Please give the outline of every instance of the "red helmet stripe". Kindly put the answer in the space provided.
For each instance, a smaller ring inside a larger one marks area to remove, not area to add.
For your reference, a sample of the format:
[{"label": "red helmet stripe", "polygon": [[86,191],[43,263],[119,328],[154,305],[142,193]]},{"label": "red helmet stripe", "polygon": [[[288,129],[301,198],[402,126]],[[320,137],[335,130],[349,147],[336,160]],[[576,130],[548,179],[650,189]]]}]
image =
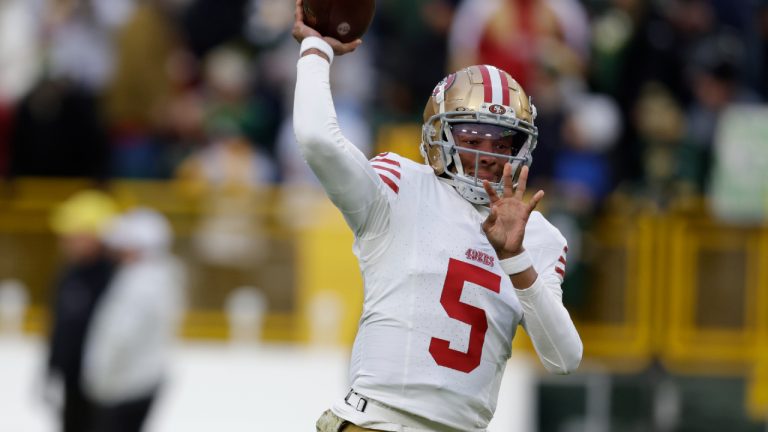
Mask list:
[{"label": "red helmet stripe", "polygon": [[510,102],[509,87],[509,83],[507,78],[507,74],[498,68],[498,72],[501,78],[502,103],[505,106],[509,106]]},{"label": "red helmet stripe", "polygon": [[484,88],[484,102],[489,103],[493,103],[493,95],[491,79],[490,73],[487,66],[483,65],[480,65],[479,68],[482,76]]}]

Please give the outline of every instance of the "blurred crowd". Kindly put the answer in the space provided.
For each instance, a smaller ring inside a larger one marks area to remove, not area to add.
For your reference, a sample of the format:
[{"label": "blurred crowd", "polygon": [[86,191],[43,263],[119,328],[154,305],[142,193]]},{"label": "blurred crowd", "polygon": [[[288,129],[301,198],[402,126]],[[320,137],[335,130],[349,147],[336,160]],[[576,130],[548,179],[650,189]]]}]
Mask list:
[{"label": "blurred crowd", "polygon": [[[379,0],[374,23],[358,53],[340,59],[333,75],[339,118],[347,136],[367,154],[388,148],[416,157],[421,110],[434,85],[448,72],[475,63],[491,63],[511,72],[532,96],[539,113],[540,144],[534,155],[533,175],[573,211],[591,213],[615,190],[639,194],[663,205],[678,196],[705,192],[711,174],[713,137],[719,114],[732,103],[764,101],[768,94],[768,1],[759,0]],[[181,179],[212,186],[250,186],[279,182],[314,182],[295,150],[290,121],[297,49],[290,36],[294,4],[285,0],[0,0],[0,173],[9,176]]]},{"label": "blurred crowd", "polygon": [[[336,60],[332,77],[337,114],[346,136],[367,155],[390,150],[420,161],[418,150],[422,110],[435,84],[448,73],[471,64],[490,63],[509,71],[524,86],[538,109],[539,144],[534,154],[531,183],[547,191],[543,209],[571,242],[569,284],[578,285],[587,254],[583,237],[608,202],[661,208],[707,194],[711,187],[719,121],[734,104],[764,104],[768,95],[768,0],[378,0],[376,16],[360,50]],[[297,151],[291,121],[297,47],[291,36],[294,2],[287,0],[0,0],[0,176],[90,177],[100,184],[112,178],[179,180],[182,191],[205,199],[204,215],[193,238],[201,266],[237,272],[240,286],[267,255],[262,221],[252,216],[262,185],[317,185],[314,177]],[[284,196],[289,224],[307,223],[307,203],[322,196],[313,189],[291,188]]]}]

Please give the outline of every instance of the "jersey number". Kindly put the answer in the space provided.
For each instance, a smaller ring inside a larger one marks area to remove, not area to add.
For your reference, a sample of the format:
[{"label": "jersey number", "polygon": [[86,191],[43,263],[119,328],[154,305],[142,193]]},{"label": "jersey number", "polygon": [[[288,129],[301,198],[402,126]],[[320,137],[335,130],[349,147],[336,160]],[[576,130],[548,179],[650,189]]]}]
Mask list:
[{"label": "jersey number", "polygon": [[438,365],[468,373],[472,371],[480,365],[482,351],[488,325],[485,310],[459,301],[466,282],[470,282],[499,294],[501,280],[500,276],[475,265],[454,259],[450,259],[441,297],[440,302],[449,317],[470,325],[470,335],[467,353],[449,348],[449,341],[433,337],[428,350]]}]

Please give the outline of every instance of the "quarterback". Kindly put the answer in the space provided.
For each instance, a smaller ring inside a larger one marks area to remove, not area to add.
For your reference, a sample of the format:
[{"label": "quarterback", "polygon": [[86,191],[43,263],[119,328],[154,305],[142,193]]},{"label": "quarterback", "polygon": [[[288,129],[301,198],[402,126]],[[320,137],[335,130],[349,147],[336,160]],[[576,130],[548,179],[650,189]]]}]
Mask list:
[{"label": "quarterback", "polygon": [[297,0],[294,36],[301,44],[294,107],[294,130],[303,155],[355,235],[354,250],[364,279],[364,304],[350,364],[350,388],[317,422],[318,432],[361,431],[485,431],[495,411],[500,383],[518,325],[524,326],[544,367],[554,374],[568,374],[578,367],[582,354],[582,342],[561,299],[567,248],[565,237],[534,209],[545,193],[538,191],[528,201],[524,197],[528,171],[538,132],[533,123],[537,112],[523,90],[509,74],[492,66],[473,66],[450,75],[439,83],[427,102],[420,147],[426,163],[419,164],[393,153],[383,153],[369,160],[343,136],[337,121],[328,77],[334,56],[353,51],[361,42],[343,43],[320,35],[302,23],[301,0]]}]

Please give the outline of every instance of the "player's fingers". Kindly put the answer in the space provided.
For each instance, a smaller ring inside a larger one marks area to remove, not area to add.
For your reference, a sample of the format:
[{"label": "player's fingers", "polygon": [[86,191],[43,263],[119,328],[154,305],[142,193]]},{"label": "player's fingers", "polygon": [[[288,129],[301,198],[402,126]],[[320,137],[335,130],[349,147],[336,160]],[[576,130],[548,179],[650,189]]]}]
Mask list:
[{"label": "player's fingers", "polygon": [[303,19],[303,5],[302,0],[296,0],[295,15],[295,19],[293,28],[292,35],[300,44],[303,39],[303,31],[302,27],[304,26]]},{"label": "player's fingers", "polygon": [[303,0],[296,0],[295,15],[295,21],[298,22],[300,21],[303,22]]},{"label": "player's fingers", "polygon": [[542,190],[540,190],[532,197],[528,207],[529,207],[528,212],[530,213],[535,209],[538,204],[543,198],[545,196],[545,192]]},{"label": "player's fingers", "polygon": [[502,176],[503,182],[503,196],[508,197],[512,197],[514,193],[514,184],[512,176],[514,169],[513,165],[510,163],[506,163],[504,167]]},{"label": "player's fingers", "polygon": [[327,36],[322,38],[333,48],[334,54],[338,56],[346,54],[351,52],[358,48],[362,43],[362,39],[357,39],[354,41],[346,43],[342,43],[337,39]]},{"label": "player's fingers", "polygon": [[520,176],[519,174],[515,195],[517,198],[522,200],[526,191],[529,167],[525,164],[520,171]]},{"label": "player's fingers", "polygon": [[484,189],[488,195],[491,203],[495,203],[500,199],[498,195],[491,185],[489,181],[487,180],[483,180],[483,185]]},{"label": "player's fingers", "polygon": [[362,40],[360,39],[355,39],[357,40],[344,44],[342,44],[342,49],[345,51],[342,53],[347,53],[351,52],[355,50],[362,44]]}]

